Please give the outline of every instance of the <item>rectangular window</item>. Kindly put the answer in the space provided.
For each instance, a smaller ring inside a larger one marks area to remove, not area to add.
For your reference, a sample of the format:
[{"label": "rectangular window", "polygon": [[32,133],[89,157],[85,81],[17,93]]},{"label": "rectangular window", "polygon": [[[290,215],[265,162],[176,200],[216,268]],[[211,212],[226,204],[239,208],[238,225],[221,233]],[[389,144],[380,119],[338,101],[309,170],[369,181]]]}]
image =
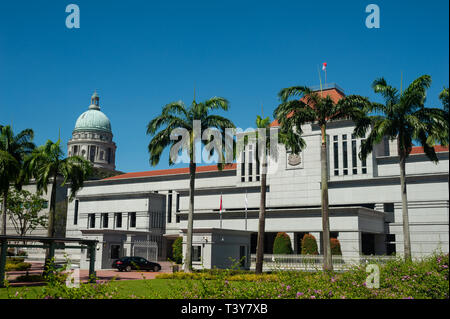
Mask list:
[{"label": "rectangular window", "polygon": [[102,213],[101,217],[102,219],[102,227],[104,228],[108,228],[109,222],[109,218],[108,213]]},{"label": "rectangular window", "polygon": [[346,134],[342,135],[342,137],[343,143],[342,141],[343,152],[343,173],[344,175],[348,175],[348,158],[347,141],[347,135]]},{"label": "rectangular window", "polygon": [[172,192],[173,191],[169,190],[168,199],[167,216],[167,222],[170,223],[172,222]]},{"label": "rectangular window", "polygon": [[180,212],[180,195],[181,194],[177,193],[176,198],[176,212]]},{"label": "rectangular window", "polygon": [[249,156],[248,173],[248,181],[251,182],[252,180],[253,160],[253,154],[252,145],[249,145]]},{"label": "rectangular window", "polygon": [[77,200],[75,200],[74,209],[74,225],[77,225],[78,221],[78,217],[79,201]]},{"label": "rectangular window", "polygon": [[88,214],[88,228],[95,228],[95,214]]},{"label": "rectangular window", "polygon": [[357,173],[357,146],[355,136],[356,135],[352,134],[352,172],[355,176]]},{"label": "rectangular window", "polygon": [[192,261],[195,262],[200,262],[201,260],[201,246],[195,245],[197,246],[192,246]]},{"label": "rectangular window", "polygon": [[255,153],[256,157],[256,181],[260,181],[260,162],[258,144],[256,144],[256,149]]},{"label": "rectangular window", "polygon": [[[366,159],[364,159],[360,162],[362,162],[362,174],[367,174],[367,163]],[[361,144],[363,141],[365,140],[361,140]]]},{"label": "rectangular window", "polygon": [[135,228],[136,226],[136,212],[130,212],[129,215],[129,227],[131,228]]},{"label": "rectangular window", "polygon": [[245,182],[245,162],[246,164],[245,159],[245,149],[242,153],[241,158],[241,182]]},{"label": "rectangular window", "polygon": [[339,153],[338,140],[338,136],[334,136],[333,139],[334,160],[334,175],[337,176],[339,175]]},{"label": "rectangular window", "polygon": [[176,217],[176,223],[180,223],[180,217],[178,214]]},{"label": "rectangular window", "polygon": [[122,226],[122,213],[116,213],[115,216],[116,228],[121,228]]}]

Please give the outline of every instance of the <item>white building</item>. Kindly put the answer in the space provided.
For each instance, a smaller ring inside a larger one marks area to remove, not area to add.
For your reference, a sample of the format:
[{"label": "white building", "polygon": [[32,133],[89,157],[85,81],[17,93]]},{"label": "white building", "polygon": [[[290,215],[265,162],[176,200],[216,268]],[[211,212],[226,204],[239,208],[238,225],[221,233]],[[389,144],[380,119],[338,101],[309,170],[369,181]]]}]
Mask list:
[{"label": "white building", "polygon": [[[146,240],[158,243],[158,259],[164,260],[171,255],[171,243],[187,229],[189,182],[189,168],[177,168],[124,174],[102,180],[86,182],[84,188],[78,192],[77,199],[69,204],[67,218],[67,237],[86,237],[98,239],[101,243],[98,248],[97,268],[109,268],[113,259],[119,256],[132,254],[134,242]],[[365,161],[361,161],[357,155],[361,141],[352,135],[354,124],[349,121],[339,121],[328,125],[330,227],[332,236],[339,239],[344,258],[364,254],[403,254],[402,217],[398,159],[395,141],[386,141],[377,147]],[[215,254],[246,256],[256,251],[260,192],[260,168],[253,159],[256,145],[248,145],[237,163],[228,166],[221,172],[214,166],[197,166],[194,224],[194,266],[214,267],[214,256],[208,245],[219,244],[219,239],[241,238],[235,245],[235,250],[215,250]],[[307,147],[299,157],[289,154],[281,144],[277,162],[269,165],[266,220],[265,253],[271,253],[275,236],[279,232],[287,232],[291,239],[294,253],[300,253],[302,236],[307,232],[314,235],[320,248],[322,230],[320,188],[320,128],[314,125],[304,125],[303,130]],[[449,198],[448,194],[449,158],[448,148],[436,147],[440,163],[432,164],[419,147],[414,147],[406,165],[412,251],[413,256],[422,256],[438,250],[449,252]],[[344,93],[336,87],[323,92],[340,97]],[[219,204],[221,195],[223,207],[222,221],[220,221]],[[88,256],[84,253],[80,256],[82,266],[87,260]],[[246,195],[248,199],[248,212],[244,209]]]}]

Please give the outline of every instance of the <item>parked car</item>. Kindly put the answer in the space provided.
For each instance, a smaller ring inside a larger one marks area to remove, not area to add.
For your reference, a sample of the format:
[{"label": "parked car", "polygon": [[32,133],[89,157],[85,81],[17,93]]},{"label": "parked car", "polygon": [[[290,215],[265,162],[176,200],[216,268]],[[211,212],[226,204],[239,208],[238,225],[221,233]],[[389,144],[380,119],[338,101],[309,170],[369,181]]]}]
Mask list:
[{"label": "parked car", "polygon": [[144,270],[157,272],[161,269],[161,265],[157,263],[149,261],[142,257],[134,256],[127,257],[123,257],[114,261],[112,265],[113,268],[117,268],[120,271],[126,271],[128,272],[132,270]]}]

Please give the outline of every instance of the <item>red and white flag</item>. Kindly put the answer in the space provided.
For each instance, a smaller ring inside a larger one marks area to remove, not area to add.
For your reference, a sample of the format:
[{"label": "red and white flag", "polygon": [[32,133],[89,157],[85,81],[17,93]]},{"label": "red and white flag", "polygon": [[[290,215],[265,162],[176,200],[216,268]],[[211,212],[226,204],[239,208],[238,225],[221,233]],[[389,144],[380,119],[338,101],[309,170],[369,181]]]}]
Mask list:
[{"label": "red and white flag", "polygon": [[219,211],[221,215],[222,213],[222,194],[220,197],[220,208]]},{"label": "red and white flag", "polygon": [[327,65],[326,61],[325,63],[324,61],[322,68],[323,71],[326,71]]}]

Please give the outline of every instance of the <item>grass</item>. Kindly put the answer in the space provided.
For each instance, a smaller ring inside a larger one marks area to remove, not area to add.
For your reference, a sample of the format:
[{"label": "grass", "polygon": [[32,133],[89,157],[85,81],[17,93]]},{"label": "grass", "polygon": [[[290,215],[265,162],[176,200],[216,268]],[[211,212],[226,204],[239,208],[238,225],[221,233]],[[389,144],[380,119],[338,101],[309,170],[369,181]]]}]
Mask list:
[{"label": "grass", "polygon": [[437,254],[419,261],[412,261],[406,262],[399,259],[379,266],[380,276],[379,280],[380,286],[376,288],[367,288],[367,280],[368,274],[364,265],[345,272],[328,272],[282,271],[269,274],[257,275],[246,272],[239,272],[228,270],[217,270],[198,272],[191,274],[177,273],[160,275],[159,278],[148,280],[125,280],[113,281],[107,284],[82,284],[79,289],[67,288],[63,282],[55,280],[47,286],[0,289],[0,299],[11,298],[59,298],[90,299],[94,298],[119,299],[141,298],[150,299],[255,299],[259,298],[276,299],[400,299],[408,298],[433,299],[449,299],[449,254]]}]

